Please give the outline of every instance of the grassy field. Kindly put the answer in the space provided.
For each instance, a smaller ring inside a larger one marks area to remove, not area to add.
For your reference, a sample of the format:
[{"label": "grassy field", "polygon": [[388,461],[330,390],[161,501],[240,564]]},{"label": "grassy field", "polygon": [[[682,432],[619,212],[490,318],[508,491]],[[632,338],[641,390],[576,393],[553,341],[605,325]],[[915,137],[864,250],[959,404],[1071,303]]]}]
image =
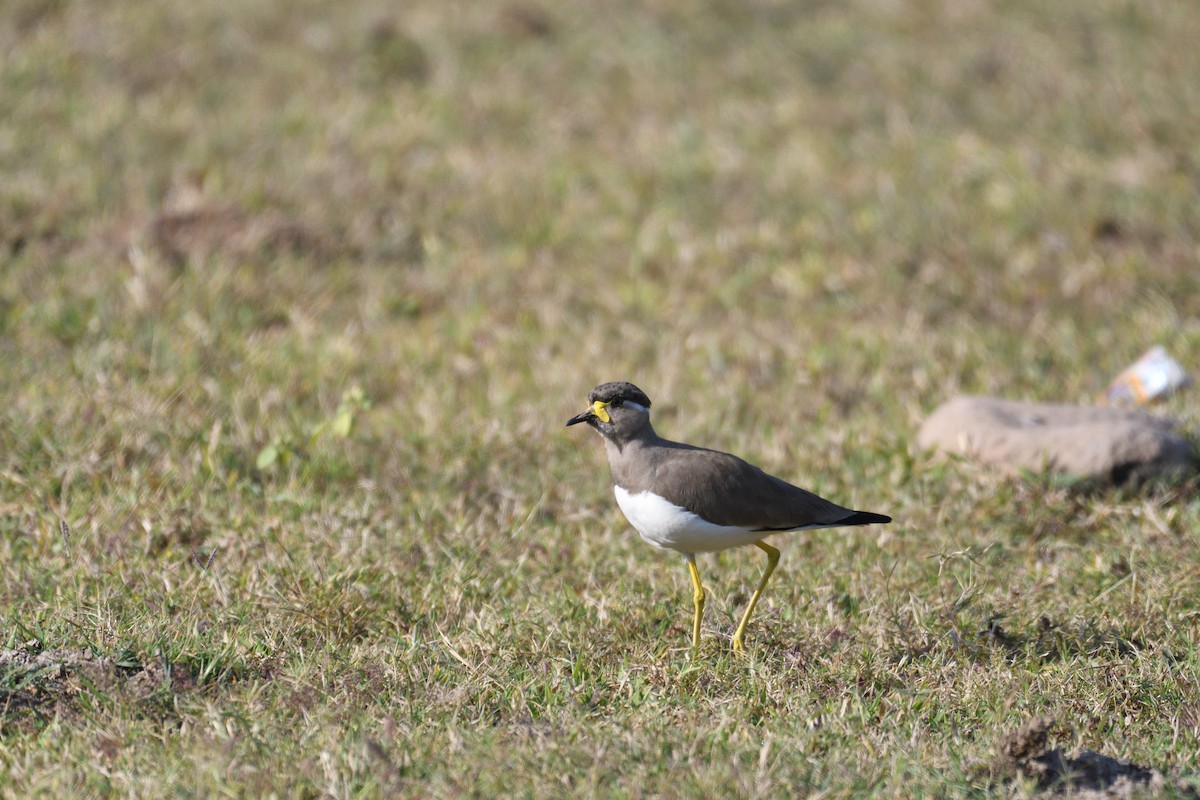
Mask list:
[{"label": "grassy field", "polygon": [[[1088,748],[1160,770],[1169,794],[1200,786],[1200,485],[1081,492],[1038,478],[1012,479],[920,452],[914,432],[930,409],[959,392],[1090,403],[1120,369],[1155,342],[1200,372],[1200,6],[1179,1],[937,2],[731,0],[627,2],[131,2],[9,0],[0,26],[0,796],[548,797],[1032,796],[1037,783],[998,758],[1004,737],[1033,717],[1053,716],[1052,745]],[[842,504],[894,515],[891,527],[780,536],[783,559],[736,659],[727,639],[764,563],[753,548],[701,561],[710,596],[702,653],[690,658],[691,592],[682,562],[649,549],[618,513],[597,437],[563,425],[597,382],[629,379],[650,393],[662,435],[733,451]],[[1157,408],[1200,432],[1198,388]]]}]

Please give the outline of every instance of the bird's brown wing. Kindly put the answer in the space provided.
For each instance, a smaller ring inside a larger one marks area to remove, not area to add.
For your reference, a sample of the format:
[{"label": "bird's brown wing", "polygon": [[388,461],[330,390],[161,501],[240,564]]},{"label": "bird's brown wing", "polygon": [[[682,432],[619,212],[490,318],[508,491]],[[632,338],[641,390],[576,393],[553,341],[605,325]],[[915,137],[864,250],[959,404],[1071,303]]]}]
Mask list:
[{"label": "bird's brown wing", "polygon": [[771,475],[731,454],[683,446],[670,449],[655,467],[655,491],[674,504],[692,510],[704,519],[715,524],[758,530],[787,530],[796,528],[861,524],[888,521],[886,517],[847,509]]}]

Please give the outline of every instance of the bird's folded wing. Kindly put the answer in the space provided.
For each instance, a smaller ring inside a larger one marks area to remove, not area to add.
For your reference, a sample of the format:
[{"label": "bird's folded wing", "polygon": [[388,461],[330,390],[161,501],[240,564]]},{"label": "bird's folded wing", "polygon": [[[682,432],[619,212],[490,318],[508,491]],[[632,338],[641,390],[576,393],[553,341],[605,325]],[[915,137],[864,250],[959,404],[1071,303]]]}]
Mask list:
[{"label": "bird's folded wing", "polygon": [[692,511],[711,523],[764,531],[863,523],[854,518],[856,513],[771,475],[735,456],[717,451],[694,449],[673,451],[672,457],[659,464],[655,476],[655,489],[668,501]]}]

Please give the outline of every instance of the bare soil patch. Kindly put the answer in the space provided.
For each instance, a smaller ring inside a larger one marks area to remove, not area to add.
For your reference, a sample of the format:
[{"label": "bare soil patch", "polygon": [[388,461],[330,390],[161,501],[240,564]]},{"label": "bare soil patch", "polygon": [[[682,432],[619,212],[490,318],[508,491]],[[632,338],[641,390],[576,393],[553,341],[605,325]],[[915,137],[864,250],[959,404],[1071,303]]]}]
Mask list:
[{"label": "bare soil patch", "polygon": [[[1049,736],[1056,723],[1052,717],[1039,717],[1030,720],[1001,739],[996,770],[1002,774],[1012,774],[1036,780],[1038,788],[1052,793],[1090,800],[1100,800],[1108,798],[1127,798],[1161,793],[1168,788],[1168,781],[1159,770],[1112,757],[1087,748],[1070,752],[1048,747]],[[1191,787],[1177,782],[1173,788],[1190,797],[1200,796]]]},{"label": "bare soil patch", "polygon": [[30,727],[39,727],[58,713],[74,713],[84,695],[118,695],[125,700],[145,705],[147,710],[160,709],[174,696],[194,691],[198,684],[186,666],[161,662],[143,665],[131,652],[113,656],[99,655],[87,649],[55,649],[38,651],[36,647],[25,648],[0,651],[0,735]]}]

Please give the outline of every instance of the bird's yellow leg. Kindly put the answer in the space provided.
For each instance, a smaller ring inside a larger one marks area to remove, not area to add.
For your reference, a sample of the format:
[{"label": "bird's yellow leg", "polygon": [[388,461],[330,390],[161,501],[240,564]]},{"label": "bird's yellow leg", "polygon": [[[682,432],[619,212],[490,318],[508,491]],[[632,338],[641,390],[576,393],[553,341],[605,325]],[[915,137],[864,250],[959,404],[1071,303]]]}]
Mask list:
[{"label": "bird's yellow leg", "polygon": [[693,635],[693,654],[698,652],[700,636],[700,630],[706,595],[702,586],[694,554],[685,554],[693,587],[694,614]]},{"label": "bird's yellow leg", "polygon": [[768,558],[767,566],[758,586],[750,599],[743,616],[732,637],[732,648],[735,653],[744,653],[744,634],[749,620],[780,558],[780,551],[760,540],[754,544],[766,553]]}]

